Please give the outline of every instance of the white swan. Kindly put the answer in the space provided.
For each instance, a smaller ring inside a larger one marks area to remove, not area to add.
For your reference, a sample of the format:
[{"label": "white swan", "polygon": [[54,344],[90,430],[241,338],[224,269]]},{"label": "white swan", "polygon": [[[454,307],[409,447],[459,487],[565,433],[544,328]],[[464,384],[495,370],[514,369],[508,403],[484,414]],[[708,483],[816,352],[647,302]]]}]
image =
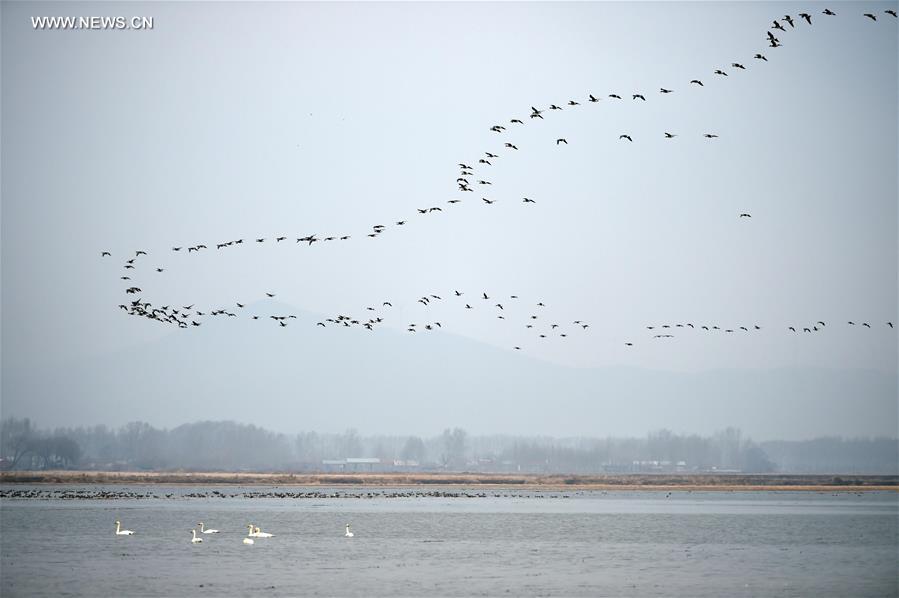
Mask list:
[{"label": "white swan", "polygon": [[250,545],[254,544],[254,540],[251,538],[247,537],[242,540],[243,544]]},{"label": "white swan", "polygon": [[191,529],[192,537],[191,543],[202,543],[204,539],[197,537],[196,533],[196,529]]},{"label": "white swan", "polygon": [[254,526],[251,536],[261,538],[269,538],[274,537],[274,534],[269,533],[265,532],[262,532],[260,527]]},{"label": "white swan", "polygon": [[206,534],[212,534],[219,533],[219,530],[215,529],[205,529],[204,524],[203,522],[200,522],[197,524],[200,528],[201,533]]},{"label": "white swan", "polygon": [[116,528],[116,535],[134,535],[135,533],[134,531],[128,530],[122,530],[121,528],[121,524],[119,520],[115,520]]},{"label": "white swan", "polygon": [[354,533],[350,531],[350,526],[347,522],[346,526],[345,537],[354,537]]}]

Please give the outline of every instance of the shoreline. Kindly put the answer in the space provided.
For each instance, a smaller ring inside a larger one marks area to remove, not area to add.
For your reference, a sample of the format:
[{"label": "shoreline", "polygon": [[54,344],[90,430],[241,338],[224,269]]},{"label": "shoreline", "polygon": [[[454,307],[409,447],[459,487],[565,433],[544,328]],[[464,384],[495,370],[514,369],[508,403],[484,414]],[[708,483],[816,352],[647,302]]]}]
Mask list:
[{"label": "shoreline", "polygon": [[289,473],[83,471],[0,471],[0,484],[23,485],[165,485],[244,486],[371,487],[435,487],[440,486],[497,488],[542,491],[582,490],[659,491],[683,490],[696,491],[817,491],[824,492],[899,491],[899,475],[849,475],[721,474],[606,474],[586,475],[440,473]]}]

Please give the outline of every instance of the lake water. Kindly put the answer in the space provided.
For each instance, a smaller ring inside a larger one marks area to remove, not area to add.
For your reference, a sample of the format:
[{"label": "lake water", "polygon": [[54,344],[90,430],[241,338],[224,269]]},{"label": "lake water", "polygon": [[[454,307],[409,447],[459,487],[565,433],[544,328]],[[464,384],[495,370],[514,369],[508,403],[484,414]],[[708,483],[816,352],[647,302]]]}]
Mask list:
[{"label": "lake water", "polygon": [[[3,486],[6,498],[0,499],[0,587],[1,596],[278,596],[287,595],[416,596],[521,595],[558,596],[836,596],[898,596],[899,584],[899,497],[898,493],[724,492],[527,492],[469,489],[486,497],[454,497],[460,488],[424,489],[428,496],[400,496],[410,490],[259,488],[129,486],[104,489],[130,492],[150,498],[67,500],[57,498],[9,498],[22,486]],[[201,521],[223,533],[205,536],[203,544],[191,545],[189,530]],[[242,545],[249,522],[277,536]],[[337,497],[276,498],[270,492],[335,492]],[[114,520],[138,533],[128,537],[114,535]],[[350,523],[356,537],[344,538],[344,524]]]}]

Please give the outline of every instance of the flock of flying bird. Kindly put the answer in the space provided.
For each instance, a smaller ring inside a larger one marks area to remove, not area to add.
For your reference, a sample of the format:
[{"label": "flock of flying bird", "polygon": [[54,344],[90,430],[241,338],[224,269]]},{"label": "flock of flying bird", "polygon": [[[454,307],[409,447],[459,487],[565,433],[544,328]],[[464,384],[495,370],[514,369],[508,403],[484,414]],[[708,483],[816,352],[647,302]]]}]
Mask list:
[{"label": "flock of flying bird", "polygon": [[[583,318],[560,324],[561,318],[547,317],[543,301],[523,301],[516,295],[492,296],[480,291],[475,300],[463,298],[463,291],[453,290],[449,295],[460,309],[468,310],[487,306],[499,320],[512,319],[506,307],[512,303],[533,306],[522,314],[517,309],[518,324],[541,340],[551,337],[568,338],[570,328],[585,332],[590,326]],[[235,302],[234,306],[222,306],[204,311],[195,308],[194,304],[183,306],[163,305],[155,306],[141,297],[143,290],[132,282],[130,274],[140,265],[139,259],[149,254],[143,250],[139,250],[122,265],[126,271],[120,278],[128,283],[125,294],[138,296],[118,306],[128,314],[186,328],[201,326],[203,317],[237,318],[248,303]],[[493,185],[486,173],[501,154],[486,150],[473,165],[465,162],[458,163],[460,171],[455,182],[460,192],[474,192],[475,188],[486,189]],[[366,306],[364,316],[337,314],[317,322],[315,326],[348,328],[360,327],[372,330],[383,322],[393,302],[383,300],[379,306]],[[215,243],[216,250],[220,251],[250,243],[301,244],[307,245],[350,240],[350,234],[335,234],[323,236],[309,234],[290,238],[284,235],[268,238],[236,239]],[[761,331],[762,327],[757,324],[725,327],[709,324],[678,323],[646,326],[654,339],[674,338],[678,329],[729,333]],[[773,21],[765,37],[769,48],[778,48],[783,45],[775,31],[784,33],[797,26],[797,18],[812,26],[812,14],[800,12],[795,20],[790,14]],[[549,113],[579,106],[582,102],[570,98],[563,106],[554,103],[543,109],[531,106],[528,121],[545,121]],[[408,323],[405,329],[410,333],[431,331],[443,328],[443,322],[436,320]],[[254,320],[270,320],[283,328],[298,316],[291,314],[272,314],[265,316],[249,315]],[[818,321],[809,325],[788,326],[787,330],[796,333],[814,333],[825,329],[825,322]],[[503,135],[509,133],[509,128],[525,126],[523,118],[510,118],[508,127],[500,124],[490,126],[490,131]],[[209,250],[206,244],[198,243],[193,245],[171,247],[172,252],[190,254]],[[424,309],[443,300],[442,295],[427,293],[415,300]],[[369,238],[377,238],[389,228],[385,224],[376,224],[365,234]],[[442,212],[443,208],[438,205],[416,209],[419,216]],[[484,205],[492,205],[500,200],[485,192],[480,199]],[[519,151],[519,143],[508,140],[504,142],[504,150]],[[589,94],[582,103],[600,104],[602,97]],[[630,93],[631,101],[647,102],[644,93]],[[731,62],[732,72],[747,70],[741,62]],[[716,77],[729,77],[729,73],[719,67],[711,73]],[[848,321],[846,325],[872,328],[872,323]],[[618,140],[634,143],[632,134],[622,132]],[[691,87],[704,87],[702,80],[697,78],[688,81]],[[406,226],[408,219],[392,220],[392,227]],[[768,58],[762,53],[755,53],[752,60],[768,62]],[[608,93],[608,100],[623,101],[623,97],[617,93]],[[674,89],[660,87],[658,94],[665,95],[675,93]],[[718,134],[707,132],[701,136],[709,141],[718,138]],[[446,201],[449,207],[461,203],[464,199],[454,198]],[[831,9],[824,9],[821,14],[827,18],[837,16]],[[679,135],[665,130],[664,139],[673,140]],[[568,145],[568,139],[559,137],[555,142],[556,146]],[[537,204],[533,198],[522,197],[521,204]],[[878,15],[864,12],[863,17],[876,21]],[[896,18],[897,12],[888,8],[884,13]],[[741,212],[739,218],[751,218],[750,212]],[[111,252],[103,251],[100,257],[111,257]],[[161,267],[153,267],[158,274],[166,270]],[[894,329],[893,322],[885,322],[884,326]],[[267,298],[275,298],[275,293],[265,292]],[[630,347],[635,343],[628,340],[624,345]],[[513,348],[520,351],[520,344]]]}]

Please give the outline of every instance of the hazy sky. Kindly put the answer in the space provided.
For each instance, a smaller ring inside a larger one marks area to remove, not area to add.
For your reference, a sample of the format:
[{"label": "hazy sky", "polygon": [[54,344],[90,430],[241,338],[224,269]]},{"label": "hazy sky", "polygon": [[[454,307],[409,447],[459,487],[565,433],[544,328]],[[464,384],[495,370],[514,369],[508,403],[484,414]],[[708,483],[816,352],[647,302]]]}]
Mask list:
[{"label": "hazy sky", "polygon": [[[384,325],[402,331],[408,323],[441,320],[446,332],[563,365],[693,371],[809,366],[895,373],[897,307],[897,21],[883,12],[897,3],[260,3],[2,3],[2,371],[38,371],[47,376],[80,358],[113,354],[182,331],[123,314],[122,261],[139,248],[150,253],[133,277],[149,302],[211,308],[261,300],[271,290],[282,304],[318,314],[355,313],[388,299],[395,306]],[[38,31],[29,17],[115,15],[154,17],[151,31]],[[762,330],[744,336],[680,332],[675,339],[655,340],[645,326],[687,321],[724,327],[761,325]],[[547,304],[540,323],[588,320],[590,331],[538,341],[523,325],[539,300]],[[489,192],[459,193],[457,163],[475,164],[486,150],[501,155],[470,178],[491,180]],[[765,38],[773,17],[810,11],[814,23],[778,33],[784,47],[768,48]],[[484,291],[495,297],[521,296],[500,321],[492,302],[472,302]],[[350,241],[298,246],[294,238],[352,234]],[[257,236],[269,241],[216,252],[214,243]],[[541,121],[527,118],[531,106],[546,108],[552,103],[565,107]],[[819,319],[828,323],[820,333],[792,335],[786,326],[810,326]],[[467,311],[447,295],[460,288],[476,309]],[[289,328],[299,344],[314,323],[307,320]],[[415,299],[434,292],[446,301],[425,309]],[[213,248],[199,255],[169,250],[199,243]],[[370,226],[408,220],[369,240]],[[441,205],[443,212],[421,216],[415,209]],[[846,326],[846,320],[870,321],[872,329]],[[509,128],[502,136],[488,130],[497,123]]]}]

